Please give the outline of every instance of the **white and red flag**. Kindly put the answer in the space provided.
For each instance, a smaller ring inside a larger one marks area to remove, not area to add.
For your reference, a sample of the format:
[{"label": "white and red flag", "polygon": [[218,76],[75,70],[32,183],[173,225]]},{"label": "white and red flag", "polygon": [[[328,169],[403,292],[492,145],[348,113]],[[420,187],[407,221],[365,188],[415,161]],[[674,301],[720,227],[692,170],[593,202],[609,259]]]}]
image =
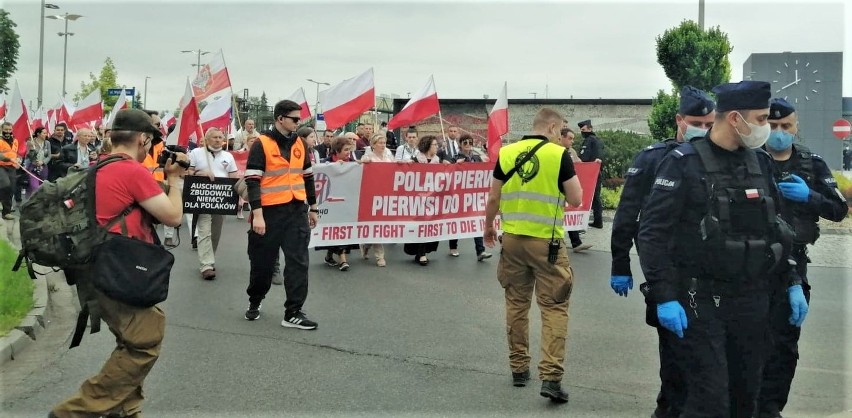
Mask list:
[{"label": "white and red flag", "polygon": [[301,107],[300,119],[304,120],[311,118],[311,113],[309,105],[307,101],[304,88],[300,88],[295,91],[288,99],[298,103]]},{"label": "white and red flag", "polygon": [[224,132],[228,131],[231,120],[231,96],[220,96],[206,105],[199,115],[202,132],[206,132],[209,128],[214,127],[218,128]]},{"label": "white and red flag", "polygon": [[55,110],[54,115],[56,123],[65,123],[69,129],[73,129],[72,116],[75,110],[74,107],[67,103],[64,98],[60,98],[60,102]]},{"label": "white and red flag", "polygon": [[0,120],[4,119],[5,116],[7,112],[7,107],[6,98],[4,94],[0,100]]},{"label": "white and red flag", "polygon": [[[192,83],[192,91],[197,101],[200,102],[217,93],[223,90],[232,88],[228,72],[221,49],[220,51],[213,56],[210,62],[201,66],[195,78]],[[230,98],[230,92],[226,95]]]},{"label": "white and red flag", "polygon": [[48,123],[47,118],[47,114],[41,107],[34,112],[32,117],[31,126],[32,130],[39,128],[47,128]]},{"label": "white and red flag", "polygon": [[500,95],[497,100],[489,115],[487,130],[487,146],[490,161],[497,161],[499,150],[502,145],[502,136],[508,133],[509,129],[507,89],[507,83],[504,82],[504,85]]},{"label": "white and red flag", "polygon": [[19,146],[27,140],[31,137],[30,127],[29,114],[24,101],[21,96],[17,81],[14,87],[12,96],[8,104],[8,108],[6,116],[6,121],[12,124],[13,135],[19,142]]},{"label": "white and red flag", "polygon": [[161,130],[166,137],[169,127],[176,124],[176,119],[174,115],[167,110],[161,119]]},{"label": "white and red flag", "polygon": [[74,112],[72,117],[74,126],[87,126],[92,122],[101,121],[103,116],[103,102],[101,98],[100,89],[96,88],[88,95],[77,104],[77,108]]},{"label": "white and red flag", "polygon": [[129,104],[127,100],[125,88],[124,90],[123,88],[120,94],[107,119],[107,126],[111,126],[115,118],[118,111],[129,108]]},{"label": "white and red flag", "polygon": [[188,147],[190,137],[194,135],[198,135],[200,117],[196,99],[193,95],[192,86],[187,78],[185,93],[179,104],[180,112],[175,130],[169,135],[166,141],[166,145],[179,145],[183,147]]},{"label": "white and red flag", "polygon": [[373,68],[370,69],[354,78],[348,79],[320,93],[320,100],[324,109],[323,113],[327,129],[334,130],[357,118],[361,114],[375,106],[375,94]]},{"label": "white and red flag", "polygon": [[389,121],[387,126],[388,130],[393,130],[397,128],[414,124],[433,115],[438,114],[440,110],[439,102],[434,83],[434,77],[430,76],[426,85],[411,98],[401,111],[392,117]]}]

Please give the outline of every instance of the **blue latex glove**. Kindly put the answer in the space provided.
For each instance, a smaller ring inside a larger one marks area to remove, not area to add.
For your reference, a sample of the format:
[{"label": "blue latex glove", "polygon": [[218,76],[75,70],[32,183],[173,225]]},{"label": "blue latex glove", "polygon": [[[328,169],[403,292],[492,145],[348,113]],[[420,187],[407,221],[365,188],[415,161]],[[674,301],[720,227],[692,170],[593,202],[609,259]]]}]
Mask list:
[{"label": "blue latex glove", "polygon": [[788,297],[791,307],[792,313],[789,319],[789,323],[800,328],[808,313],[808,305],[801,285],[795,285],[788,288]]},{"label": "blue latex glove", "polygon": [[627,297],[629,290],[632,290],[633,286],[633,280],[632,276],[617,276],[613,275],[615,276],[611,276],[611,287],[615,292],[617,294],[621,296]]},{"label": "blue latex glove", "polygon": [[782,182],[778,184],[778,186],[783,196],[788,199],[797,202],[806,202],[809,200],[810,190],[804,180],[796,175],[791,175],[793,182]]},{"label": "blue latex glove", "polygon": [[687,327],[687,319],[685,311],[678,301],[670,301],[657,305],[657,314],[659,322],[663,327],[676,334],[679,338],[683,338],[683,332]]}]

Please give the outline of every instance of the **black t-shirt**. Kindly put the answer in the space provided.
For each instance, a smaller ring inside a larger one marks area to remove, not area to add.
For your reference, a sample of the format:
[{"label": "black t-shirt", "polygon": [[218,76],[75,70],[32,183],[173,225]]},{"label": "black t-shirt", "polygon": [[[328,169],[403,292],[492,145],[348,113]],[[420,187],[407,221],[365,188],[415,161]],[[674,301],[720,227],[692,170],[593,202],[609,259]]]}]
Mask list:
[{"label": "black t-shirt", "polygon": [[[569,151],[565,148],[561,157],[560,167],[557,182],[557,186],[565,195],[565,192],[562,188],[562,184],[576,175],[576,172]],[[509,180],[506,176],[501,167],[498,159],[493,172],[493,177],[498,180],[505,182]],[[532,139],[536,139],[547,140],[544,136],[524,136],[521,140]]]}]

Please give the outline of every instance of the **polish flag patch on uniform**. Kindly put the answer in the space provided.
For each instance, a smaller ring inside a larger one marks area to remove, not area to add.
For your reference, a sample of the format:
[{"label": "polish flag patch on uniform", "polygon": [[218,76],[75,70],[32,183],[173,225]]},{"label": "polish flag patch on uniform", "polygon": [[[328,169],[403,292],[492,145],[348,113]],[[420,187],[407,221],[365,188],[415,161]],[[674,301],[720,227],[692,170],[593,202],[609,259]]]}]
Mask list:
[{"label": "polish flag patch on uniform", "polygon": [[745,195],[747,199],[754,199],[759,197],[759,193],[757,189],[746,189],[745,191]]}]

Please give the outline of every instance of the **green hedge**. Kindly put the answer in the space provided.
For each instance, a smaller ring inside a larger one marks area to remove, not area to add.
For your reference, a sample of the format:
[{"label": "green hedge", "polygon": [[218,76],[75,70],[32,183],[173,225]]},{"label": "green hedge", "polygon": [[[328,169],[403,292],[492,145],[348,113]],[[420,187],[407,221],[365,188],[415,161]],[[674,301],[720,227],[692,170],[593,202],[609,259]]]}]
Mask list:
[{"label": "green hedge", "polygon": [[0,336],[6,335],[10,330],[14,329],[33,307],[33,284],[25,267],[16,272],[11,271],[12,267],[17,259],[18,253],[6,240],[0,240],[0,277]]},{"label": "green hedge", "polygon": [[[633,160],[636,154],[644,148],[657,141],[650,136],[621,130],[603,130],[596,132],[597,136],[602,139],[604,146],[604,156],[602,168],[602,177],[604,185],[611,188],[623,184],[623,177]],[[578,137],[575,141],[574,146],[578,153],[582,145],[582,138]]]},{"label": "green hedge", "polygon": [[614,188],[603,187],[601,190],[601,197],[602,205],[604,209],[608,209],[615,210],[618,206],[623,188],[623,186],[618,186]]}]

